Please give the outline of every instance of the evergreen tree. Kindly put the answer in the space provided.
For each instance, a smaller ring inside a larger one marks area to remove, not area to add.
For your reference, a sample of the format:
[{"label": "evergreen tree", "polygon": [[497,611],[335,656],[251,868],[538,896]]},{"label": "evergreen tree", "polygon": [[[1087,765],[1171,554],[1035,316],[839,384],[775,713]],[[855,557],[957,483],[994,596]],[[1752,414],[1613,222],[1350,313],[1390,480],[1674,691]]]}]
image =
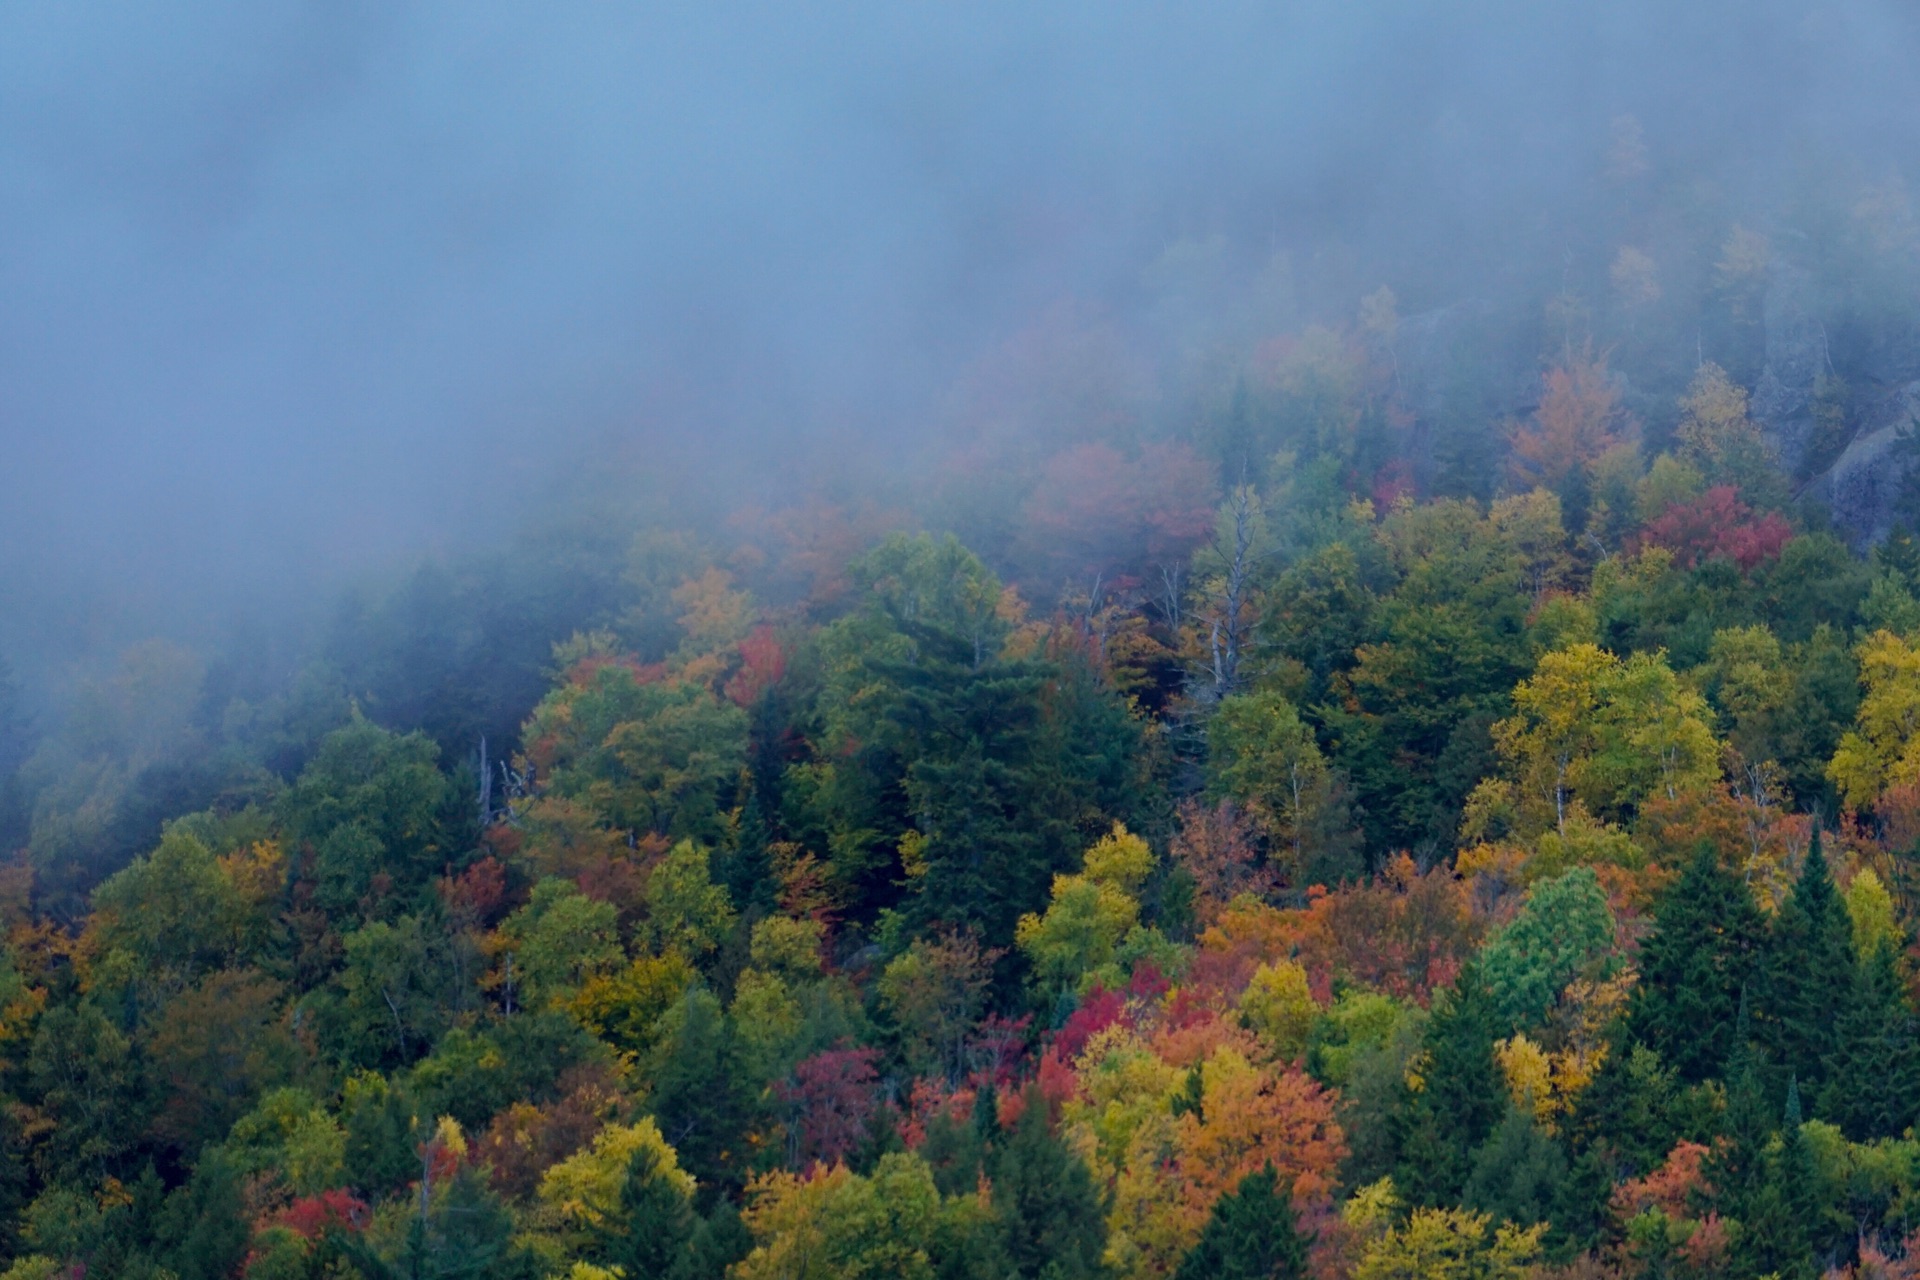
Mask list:
[{"label": "evergreen tree", "polygon": [[[1735,1022],[1732,1051],[1724,1068],[1727,1098],[1720,1135],[1705,1163],[1708,1184],[1714,1188],[1715,1205],[1723,1216],[1746,1221],[1767,1181],[1766,1148],[1776,1129],[1776,1115],[1767,1102],[1757,1056],[1752,1048],[1748,1004],[1743,992]],[[1797,1112],[1797,1091],[1793,1096]]]},{"label": "evergreen tree", "polygon": [[1840,1127],[1849,1139],[1859,1142],[1898,1136],[1920,1116],[1920,1036],[1917,1032],[1915,1012],[1906,991],[1892,946],[1884,941],[1856,965],[1852,986],[1835,1027],[1833,1056],[1829,1059],[1825,1086],[1818,1096],[1818,1115]]},{"label": "evergreen tree", "polygon": [[1715,1074],[1729,1058],[1735,1016],[1762,955],[1765,925],[1745,883],[1723,870],[1711,850],[1703,846],[1656,908],[1654,930],[1641,946],[1639,983],[1629,1025],[1634,1037],[1656,1050],[1684,1083],[1697,1083]]},{"label": "evergreen tree", "polygon": [[1489,1137],[1505,1110],[1506,1090],[1493,1054],[1497,1023],[1492,998],[1477,961],[1469,961],[1455,986],[1440,999],[1427,1029],[1417,1078],[1403,1086],[1403,1100],[1393,1119],[1397,1159],[1394,1182],[1418,1206],[1456,1203],[1472,1171],[1472,1153]]},{"label": "evergreen tree", "polygon": [[1540,1128],[1530,1113],[1514,1106],[1500,1125],[1474,1155],[1472,1171],[1465,1188],[1464,1204],[1501,1220],[1523,1225],[1549,1221],[1569,1170],[1562,1146]]},{"label": "evergreen tree", "polygon": [[644,1145],[636,1149],[621,1185],[619,1212],[598,1224],[596,1250],[600,1262],[619,1267],[627,1276],[665,1276],[681,1260],[694,1233],[695,1217],[683,1191],[659,1173],[657,1153]]},{"label": "evergreen tree", "polygon": [[170,1194],[163,1216],[160,1235],[172,1245],[167,1252],[168,1269],[181,1280],[222,1280],[235,1274],[245,1258],[252,1231],[242,1192],[240,1172],[230,1158],[217,1147],[209,1147],[203,1154],[187,1185]]},{"label": "evergreen tree", "polygon": [[1825,1077],[1827,1063],[1836,1051],[1837,1016],[1848,1006],[1854,985],[1855,961],[1851,941],[1851,923],[1843,900],[1834,887],[1817,828],[1790,900],[1782,906],[1772,932],[1762,983],[1764,1016],[1759,1027],[1774,1065],[1803,1081],[1816,1097]]},{"label": "evergreen tree", "polygon": [[670,1274],[672,1280],[726,1280],[728,1269],[747,1256],[753,1246],[752,1236],[733,1204],[724,1198],[716,1202],[711,1213],[698,1221],[680,1261]]},{"label": "evergreen tree", "polygon": [[1289,1188],[1282,1186],[1271,1164],[1243,1178],[1238,1187],[1216,1201],[1200,1238],[1184,1258],[1174,1280],[1302,1280],[1307,1274],[1307,1241],[1297,1229]]},{"label": "evergreen tree", "polygon": [[992,1165],[992,1204],[1000,1224],[1005,1255],[1017,1276],[1069,1280],[1100,1275],[1105,1240],[1104,1206],[1087,1167],[1049,1130],[1046,1099],[1035,1086],[1023,1098],[1023,1111],[1012,1135],[1000,1144]]},{"label": "evergreen tree", "polygon": [[1619,1177],[1644,1175],[1658,1166],[1680,1137],[1710,1137],[1711,1133],[1690,1134],[1688,1096],[1677,1087],[1675,1074],[1647,1045],[1634,1043],[1618,1028],[1594,1080],[1579,1095],[1574,1109],[1562,1127],[1573,1160],[1561,1187],[1552,1216],[1554,1243],[1570,1252],[1595,1246],[1610,1227],[1609,1201]]},{"label": "evergreen tree", "polygon": [[974,1102],[975,1119],[957,1122],[943,1109],[935,1112],[927,1121],[924,1139],[918,1153],[931,1169],[937,1189],[945,1196],[967,1194],[977,1187],[987,1148],[989,1129],[977,1122],[983,1109],[995,1105],[991,1086],[985,1086]]},{"label": "evergreen tree", "polygon": [[16,1102],[0,1092],[0,1261],[12,1260],[22,1249],[21,1214],[28,1200],[31,1181],[27,1158],[27,1142],[18,1117]]},{"label": "evergreen tree", "polygon": [[1735,1259],[1743,1275],[1757,1277],[1770,1276],[1785,1280],[1812,1280],[1818,1273],[1811,1246],[1819,1207],[1813,1195],[1818,1172],[1803,1133],[1798,1083],[1790,1083],[1779,1143],[1765,1161],[1765,1177],[1744,1208]]},{"label": "evergreen tree", "polygon": [[661,1129],[703,1189],[738,1188],[746,1146],[745,1133],[752,1107],[740,1066],[732,1028],[715,996],[703,988],[694,988],[661,1019],[666,1035],[655,1053],[651,1107]]}]

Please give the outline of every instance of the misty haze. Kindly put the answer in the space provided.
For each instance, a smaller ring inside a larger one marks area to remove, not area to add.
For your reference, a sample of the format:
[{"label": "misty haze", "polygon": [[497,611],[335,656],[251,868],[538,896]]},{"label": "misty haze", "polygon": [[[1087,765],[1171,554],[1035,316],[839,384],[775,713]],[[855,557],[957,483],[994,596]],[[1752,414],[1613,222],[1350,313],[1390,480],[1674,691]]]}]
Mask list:
[{"label": "misty haze", "polygon": [[1920,9],[1896,0],[874,5],[155,3],[0,5],[0,1280],[1089,1279],[1867,1280],[1920,1274]]}]

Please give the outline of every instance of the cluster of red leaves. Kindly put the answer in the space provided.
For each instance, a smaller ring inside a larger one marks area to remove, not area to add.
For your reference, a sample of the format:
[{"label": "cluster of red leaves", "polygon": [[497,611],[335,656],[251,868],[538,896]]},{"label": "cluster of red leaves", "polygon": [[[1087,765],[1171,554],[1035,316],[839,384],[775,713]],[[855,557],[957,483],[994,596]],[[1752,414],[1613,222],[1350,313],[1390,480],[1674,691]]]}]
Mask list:
[{"label": "cluster of red leaves", "polygon": [[845,1159],[867,1135],[878,1104],[874,1063],[876,1052],[870,1048],[825,1050],[797,1064],[790,1078],[774,1086],[775,1097],[788,1109],[789,1151],[798,1168],[818,1164],[830,1166]]},{"label": "cluster of red leaves", "polygon": [[1778,556],[1792,534],[1792,526],[1778,514],[1770,511],[1756,517],[1752,509],[1740,501],[1733,486],[1721,485],[1707,490],[1701,497],[1671,507],[1644,527],[1640,536],[1643,545],[1660,546],[1673,552],[1676,563],[1687,569],[1716,557],[1729,559],[1745,573]]},{"label": "cluster of red leaves", "polygon": [[1410,461],[1404,457],[1397,456],[1384,463],[1375,473],[1372,481],[1371,495],[1376,511],[1388,512],[1403,498],[1412,498],[1415,494],[1416,486]]},{"label": "cluster of red leaves", "polygon": [[[1645,1177],[1618,1185],[1609,1199],[1614,1220],[1623,1227],[1630,1219],[1649,1209],[1657,1209],[1673,1222],[1692,1220],[1698,1202],[1710,1191],[1703,1168],[1710,1149],[1700,1144],[1683,1140],[1674,1147],[1660,1167]],[[1720,1274],[1730,1240],[1726,1225],[1716,1214],[1709,1213],[1699,1220],[1691,1235],[1677,1248],[1679,1259],[1694,1272],[1703,1275]]]},{"label": "cluster of red leaves", "polygon": [[769,689],[778,684],[785,674],[786,654],[771,625],[762,623],[738,643],[740,666],[724,687],[724,694],[737,705],[744,708],[753,705]]},{"label": "cluster of red leaves", "polygon": [[1016,1080],[1021,1059],[1025,1054],[1028,1030],[1032,1020],[1030,1015],[1009,1019],[997,1014],[988,1014],[967,1041],[967,1060],[970,1071],[969,1080],[975,1086],[989,1085],[1004,1090]]},{"label": "cluster of red leaves", "polygon": [[1210,807],[1189,799],[1179,808],[1180,826],[1170,848],[1173,859],[1195,882],[1195,916],[1203,926],[1212,923],[1227,904],[1242,893],[1264,898],[1279,886],[1273,870],[1260,862],[1256,830],[1250,818],[1230,801]]},{"label": "cluster of red leaves", "polygon": [[938,1117],[943,1117],[950,1124],[959,1126],[971,1123],[977,1094],[971,1087],[963,1085],[949,1091],[942,1080],[932,1077],[919,1077],[913,1081],[906,1113],[901,1119],[899,1130],[902,1140],[909,1149],[917,1149],[924,1143],[928,1126]]},{"label": "cluster of red leaves", "polygon": [[1890,1251],[1878,1240],[1865,1239],[1860,1242],[1858,1262],[1829,1274],[1830,1280],[1920,1280],[1920,1232],[1909,1235]]},{"label": "cluster of red leaves", "polygon": [[1425,1005],[1434,989],[1450,984],[1479,941],[1483,925],[1473,911],[1469,886],[1449,868],[1437,867],[1422,874],[1404,853],[1368,882],[1310,894],[1307,907],[1283,910],[1244,901],[1227,907],[1204,935],[1189,972],[1187,987],[1205,1006],[1231,1003],[1259,965],[1280,958],[1294,958],[1306,969],[1315,998],[1328,1001],[1337,978]]},{"label": "cluster of red leaves", "polygon": [[505,914],[509,893],[505,866],[496,857],[489,856],[481,859],[462,872],[441,877],[435,886],[451,922],[457,929],[466,930],[491,927]]},{"label": "cluster of red leaves", "polygon": [[637,683],[648,684],[666,680],[671,671],[665,662],[647,664],[630,655],[595,654],[581,658],[568,668],[564,678],[575,687],[584,688],[592,684],[599,671],[612,667],[620,667],[632,672]]},{"label": "cluster of red leaves", "polygon": [[1024,508],[1028,538],[1071,576],[1110,572],[1129,566],[1184,557],[1203,541],[1212,528],[1217,489],[1213,468],[1185,444],[1149,444],[1131,458],[1103,442],[1068,447],[1047,460]]},{"label": "cluster of red leaves", "polygon": [[270,1224],[286,1227],[307,1241],[316,1240],[330,1231],[362,1231],[371,1219],[368,1204],[344,1189],[331,1189],[314,1196],[297,1199],[273,1217]]}]

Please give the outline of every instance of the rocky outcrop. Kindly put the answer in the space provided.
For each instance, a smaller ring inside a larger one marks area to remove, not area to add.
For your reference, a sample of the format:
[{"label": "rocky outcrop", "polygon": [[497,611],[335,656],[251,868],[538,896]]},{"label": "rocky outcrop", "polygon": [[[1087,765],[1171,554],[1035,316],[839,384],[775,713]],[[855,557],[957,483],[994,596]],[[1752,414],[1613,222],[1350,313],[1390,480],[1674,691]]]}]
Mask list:
[{"label": "rocky outcrop", "polygon": [[1859,432],[1820,482],[1835,523],[1855,547],[1863,549],[1883,541],[1892,530],[1899,502],[1920,457],[1913,434],[1920,428],[1920,380],[1898,388],[1870,410]]},{"label": "rocky outcrop", "polygon": [[1799,473],[1815,431],[1814,396],[1820,376],[1831,366],[1827,335],[1814,304],[1812,276],[1798,267],[1776,263],[1764,300],[1765,365],[1751,395],[1750,413],[1761,427],[1787,473]]}]

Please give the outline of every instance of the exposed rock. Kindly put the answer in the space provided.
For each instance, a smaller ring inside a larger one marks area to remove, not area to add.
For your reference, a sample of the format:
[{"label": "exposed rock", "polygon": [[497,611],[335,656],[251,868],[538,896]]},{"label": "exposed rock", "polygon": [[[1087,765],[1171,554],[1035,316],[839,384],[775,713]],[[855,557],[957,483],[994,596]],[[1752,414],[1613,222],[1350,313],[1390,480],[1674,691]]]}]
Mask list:
[{"label": "exposed rock", "polygon": [[1894,525],[1897,504],[1910,474],[1920,462],[1920,449],[1914,448],[1913,433],[1920,424],[1920,380],[1900,387],[1873,409],[1862,428],[1821,481],[1834,521],[1857,550],[1878,544],[1886,538]]},{"label": "exposed rock", "polygon": [[1791,474],[1799,471],[1814,433],[1814,393],[1820,375],[1828,368],[1830,357],[1826,332],[1814,306],[1812,276],[1796,266],[1776,263],[1766,292],[1763,316],[1765,335],[1765,365],[1751,395],[1750,410],[1753,419],[1760,424],[1785,469]]}]

